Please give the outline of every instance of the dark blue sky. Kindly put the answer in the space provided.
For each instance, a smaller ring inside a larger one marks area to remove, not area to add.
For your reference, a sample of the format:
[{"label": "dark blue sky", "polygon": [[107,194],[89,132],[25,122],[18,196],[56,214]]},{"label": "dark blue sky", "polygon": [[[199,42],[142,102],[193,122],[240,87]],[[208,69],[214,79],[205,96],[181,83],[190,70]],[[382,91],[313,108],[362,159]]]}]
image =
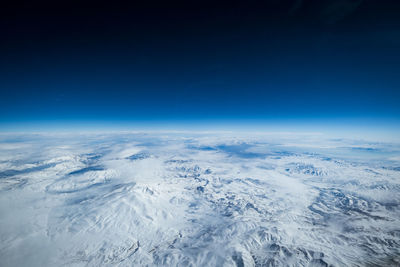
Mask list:
[{"label": "dark blue sky", "polygon": [[396,1],[322,0],[288,0],[284,1],[235,1],[225,2],[190,1],[159,4],[151,1],[146,4],[134,4],[69,1],[14,4],[3,9],[0,20],[2,40],[0,46],[0,125],[41,121],[55,122],[106,121],[157,121],[258,120],[283,121],[300,120],[400,120],[400,3]]}]

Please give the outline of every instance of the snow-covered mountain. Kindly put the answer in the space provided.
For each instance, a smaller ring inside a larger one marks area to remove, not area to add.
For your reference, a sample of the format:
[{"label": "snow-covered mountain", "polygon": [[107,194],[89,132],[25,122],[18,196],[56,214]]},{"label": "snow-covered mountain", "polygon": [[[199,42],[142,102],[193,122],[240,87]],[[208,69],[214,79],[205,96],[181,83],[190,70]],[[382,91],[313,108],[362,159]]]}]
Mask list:
[{"label": "snow-covered mountain", "polygon": [[325,139],[321,135],[292,134],[178,133],[158,133],[123,132],[106,134],[2,134],[0,138],[0,266],[261,266],[400,266],[400,145],[396,144],[357,140]]}]

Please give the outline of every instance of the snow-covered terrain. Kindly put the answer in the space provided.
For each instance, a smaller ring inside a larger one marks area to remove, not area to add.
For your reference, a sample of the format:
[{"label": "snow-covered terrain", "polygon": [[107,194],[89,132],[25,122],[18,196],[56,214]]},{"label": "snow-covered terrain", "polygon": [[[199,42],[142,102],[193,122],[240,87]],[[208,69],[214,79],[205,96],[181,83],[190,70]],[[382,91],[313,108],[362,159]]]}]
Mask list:
[{"label": "snow-covered terrain", "polygon": [[281,266],[400,266],[400,146],[396,144],[325,138],[321,135],[205,133],[126,133],[103,134],[4,134],[0,136],[0,266]]}]

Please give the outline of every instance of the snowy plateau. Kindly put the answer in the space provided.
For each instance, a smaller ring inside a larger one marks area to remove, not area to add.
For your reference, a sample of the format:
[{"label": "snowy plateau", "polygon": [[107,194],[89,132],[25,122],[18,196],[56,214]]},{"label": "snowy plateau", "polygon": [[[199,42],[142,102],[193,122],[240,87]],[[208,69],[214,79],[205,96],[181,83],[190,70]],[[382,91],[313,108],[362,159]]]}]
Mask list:
[{"label": "snowy plateau", "polygon": [[345,139],[332,139],[319,134],[263,133],[250,134],[201,132],[118,132],[114,133],[56,133],[0,134],[0,266],[400,266],[400,145],[395,143]]}]

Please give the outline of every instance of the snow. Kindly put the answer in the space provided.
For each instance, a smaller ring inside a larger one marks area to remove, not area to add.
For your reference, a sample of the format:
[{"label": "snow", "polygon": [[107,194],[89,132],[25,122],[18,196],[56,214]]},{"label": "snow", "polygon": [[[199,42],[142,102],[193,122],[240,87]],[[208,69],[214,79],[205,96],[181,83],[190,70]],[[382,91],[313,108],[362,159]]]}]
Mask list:
[{"label": "snow", "polygon": [[102,265],[123,266],[161,265],[168,266],[315,266],[400,265],[400,174],[398,162],[400,145],[359,140],[326,139],[321,135],[275,135],[258,133],[253,135],[229,133],[155,133],[121,133],[104,134],[27,134],[14,139],[2,134],[0,142],[0,261],[2,266],[98,266]]}]

